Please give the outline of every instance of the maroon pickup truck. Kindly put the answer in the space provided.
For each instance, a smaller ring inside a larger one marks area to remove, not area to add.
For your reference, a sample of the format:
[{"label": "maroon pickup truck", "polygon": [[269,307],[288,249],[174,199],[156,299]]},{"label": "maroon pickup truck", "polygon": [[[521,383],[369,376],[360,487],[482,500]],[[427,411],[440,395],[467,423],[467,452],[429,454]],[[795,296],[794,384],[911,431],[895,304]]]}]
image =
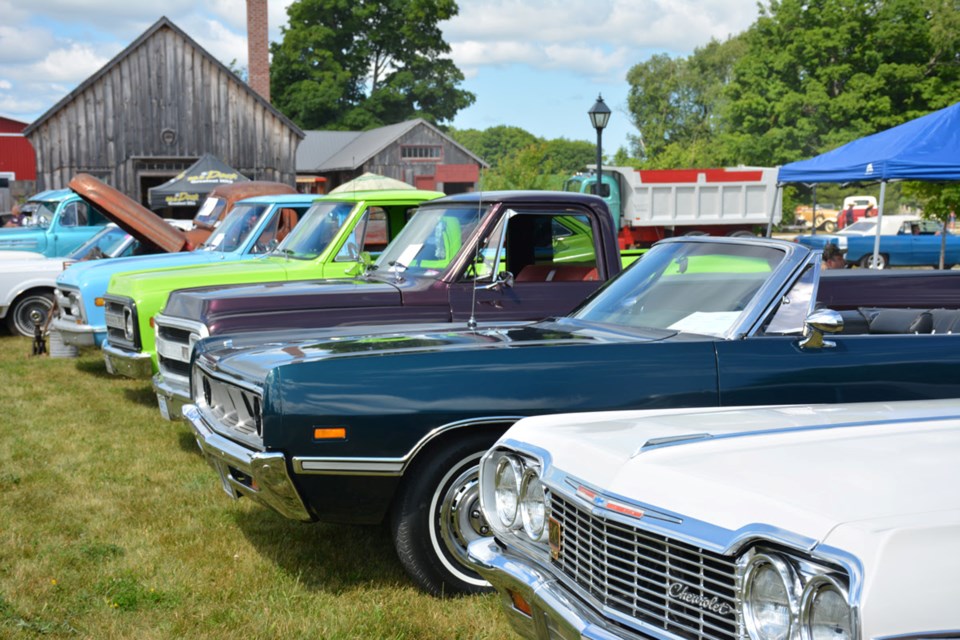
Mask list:
[{"label": "maroon pickup truck", "polygon": [[566,314],[621,270],[625,257],[619,252],[610,212],[601,198],[570,192],[478,192],[446,197],[423,204],[391,244],[355,279],[290,282],[254,285],[185,289],[172,292],[162,313],[155,317],[160,372],[153,378],[162,414],[180,418],[180,410],[188,398],[190,357],[193,343],[201,337],[245,332],[373,324],[522,321]]}]

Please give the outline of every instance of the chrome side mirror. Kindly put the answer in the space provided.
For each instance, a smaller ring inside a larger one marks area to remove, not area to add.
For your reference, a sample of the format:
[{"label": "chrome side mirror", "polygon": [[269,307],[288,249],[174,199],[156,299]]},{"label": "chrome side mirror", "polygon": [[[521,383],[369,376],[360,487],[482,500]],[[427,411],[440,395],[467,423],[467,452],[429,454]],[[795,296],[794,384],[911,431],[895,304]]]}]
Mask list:
[{"label": "chrome side mirror", "polygon": [[808,349],[831,348],[836,346],[835,342],[823,339],[824,333],[833,334],[841,332],[845,326],[841,314],[831,309],[823,309],[815,311],[808,315],[804,322],[806,337],[799,343],[800,349]]}]

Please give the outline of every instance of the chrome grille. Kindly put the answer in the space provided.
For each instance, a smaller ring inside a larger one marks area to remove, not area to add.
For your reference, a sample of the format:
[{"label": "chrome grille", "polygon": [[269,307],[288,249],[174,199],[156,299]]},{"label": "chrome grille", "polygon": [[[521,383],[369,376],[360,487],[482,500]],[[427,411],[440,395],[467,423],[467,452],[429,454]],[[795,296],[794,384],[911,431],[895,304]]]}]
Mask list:
[{"label": "chrome grille", "polygon": [[81,298],[79,291],[73,290],[68,288],[58,287],[55,291],[55,298],[57,306],[57,312],[60,319],[64,321],[77,324],[81,324],[85,321],[84,316]]},{"label": "chrome grille", "polygon": [[[126,338],[124,328],[125,324],[124,311],[127,307],[124,303],[114,300],[107,299],[105,302],[105,319],[107,327],[107,337],[112,345],[130,348],[135,348],[135,344]],[[134,331],[135,337],[139,330],[136,321],[134,321]]]},{"label": "chrome grille", "polygon": [[190,362],[194,343],[204,334],[204,327],[198,323],[169,318],[161,313],[155,316],[156,334],[156,343],[160,372],[169,382],[175,381],[184,384],[188,384]]},{"label": "chrome grille", "polygon": [[245,441],[257,443],[261,443],[261,395],[250,390],[210,376],[206,371],[194,369],[194,398],[215,424],[211,425],[219,432]]},{"label": "chrome grille", "polygon": [[[670,538],[593,515],[555,492],[551,497],[552,517],[559,522],[561,533],[559,557],[552,562],[556,569],[604,606],[630,618],[680,636],[695,639],[734,640],[739,637],[737,616],[736,565],[732,559]],[[671,589],[676,594],[682,591],[682,598],[670,597]],[[690,602],[714,603],[705,607]]]}]

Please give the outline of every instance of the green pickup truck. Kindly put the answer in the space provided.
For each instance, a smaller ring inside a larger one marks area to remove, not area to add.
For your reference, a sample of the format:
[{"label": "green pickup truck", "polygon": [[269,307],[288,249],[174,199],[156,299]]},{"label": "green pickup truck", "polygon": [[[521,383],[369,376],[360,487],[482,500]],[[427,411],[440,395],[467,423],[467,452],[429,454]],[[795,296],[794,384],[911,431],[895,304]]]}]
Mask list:
[{"label": "green pickup truck", "polygon": [[135,378],[148,378],[158,370],[152,318],[163,308],[171,291],[184,288],[347,277],[359,273],[362,253],[376,253],[383,249],[404,225],[420,203],[443,196],[440,192],[413,189],[358,192],[326,197],[316,202],[290,234],[270,252],[261,257],[236,263],[172,268],[119,273],[111,279],[105,298],[107,340],[102,344],[108,372]]}]

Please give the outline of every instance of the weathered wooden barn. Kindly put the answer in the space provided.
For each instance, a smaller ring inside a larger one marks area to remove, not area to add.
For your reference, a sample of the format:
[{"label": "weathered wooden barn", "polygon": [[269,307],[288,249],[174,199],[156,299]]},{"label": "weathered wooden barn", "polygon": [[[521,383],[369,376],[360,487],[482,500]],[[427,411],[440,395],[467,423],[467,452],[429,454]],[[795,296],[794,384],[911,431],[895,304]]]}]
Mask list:
[{"label": "weathered wooden barn", "polygon": [[415,119],[362,132],[326,131],[308,131],[297,152],[298,189],[307,191],[325,192],[366,172],[370,172],[400,180],[422,189],[439,190],[449,195],[473,190],[479,185],[480,169],[488,166],[483,160],[423,119]]},{"label": "weathered wooden barn", "polygon": [[37,153],[37,189],[63,188],[78,171],[92,174],[145,204],[148,188],[161,184],[193,164],[204,152],[213,154],[251,179],[275,180],[293,185],[296,177],[296,150],[304,133],[249,86],[164,16],[108,63],[24,130]]}]

